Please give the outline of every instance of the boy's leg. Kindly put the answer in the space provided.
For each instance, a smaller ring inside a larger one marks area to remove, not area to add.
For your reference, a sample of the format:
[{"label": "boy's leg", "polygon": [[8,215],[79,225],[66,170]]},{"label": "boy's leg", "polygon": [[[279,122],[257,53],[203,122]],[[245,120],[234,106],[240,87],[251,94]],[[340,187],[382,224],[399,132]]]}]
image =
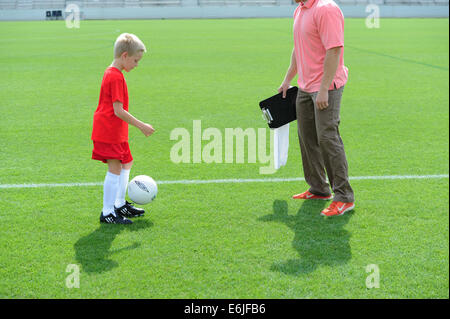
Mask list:
[{"label": "boy's leg", "polygon": [[103,192],[103,209],[102,211],[104,216],[111,214],[115,215],[114,210],[114,204],[118,188],[119,188],[119,178],[120,176],[121,164],[119,160],[110,159],[112,160],[107,160],[108,167],[108,171],[105,178]]},{"label": "boy's leg", "polygon": [[133,163],[132,161],[121,165],[120,179],[119,177],[120,182],[115,202],[115,209],[118,214],[124,217],[132,218],[141,216],[145,213],[145,209],[135,207],[130,203],[125,200],[126,193],[129,179],[130,171]]},{"label": "boy's leg", "polygon": [[121,162],[119,160],[115,159],[109,159],[107,160],[108,168],[108,172],[112,172],[111,173],[116,175],[120,175],[121,170],[122,166]]},{"label": "boy's leg", "polygon": [[133,163],[133,161],[131,161],[131,162],[123,164],[122,163],[121,169],[130,170],[131,170]]},{"label": "boy's leg", "polygon": [[133,161],[131,161],[131,162],[123,164],[121,164],[121,167],[119,181],[119,186],[115,201],[115,207],[117,208],[121,207],[126,204],[126,202],[125,198],[129,179],[131,167],[132,167]]},{"label": "boy's leg", "polygon": [[[348,173],[348,165],[343,143],[338,129],[340,122],[340,105],[344,87],[329,91],[329,106],[323,110],[319,110],[315,107],[317,125],[317,129],[320,147],[322,152],[327,173],[332,189],[335,194],[334,201],[341,202],[350,203],[354,202],[354,194],[349,182]],[[314,101],[317,93],[313,93]]]},{"label": "boy's leg", "polygon": [[325,168],[317,136],[316,127],[315,108],[313,100],[309,93],[299,90],[297,95],[296,106],[299,142],[301,151],[302,162],[305,180],[310,187],[309,192],[313,193],[314,195],[327,196],[331,195],[330,189],[326,179]]},{"label": "boy's leg", "polygon": [[107,160],[108,166],[108,171],[106,175],[104,184],[103,207],[102,212],[100,218],[100,223],[123,224],[131,224],[132,221],[121,216],[116,214],[114,207],[114,203],[119,185],[120,169],[121,166],[120,161],[114,159],[112,160]]}]

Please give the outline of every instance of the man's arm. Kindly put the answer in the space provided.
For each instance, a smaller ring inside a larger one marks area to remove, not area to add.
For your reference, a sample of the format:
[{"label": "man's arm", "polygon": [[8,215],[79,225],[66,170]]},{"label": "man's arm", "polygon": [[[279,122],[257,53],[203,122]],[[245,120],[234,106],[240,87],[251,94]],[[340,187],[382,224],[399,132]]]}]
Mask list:
[{"label": "man's arm", "polygon": [[324,62],[324,70],[321,85],[318,93],[316,99],[316,104],[318,109],[322,110],[328,107],[328,90],[331,85],[337,70],[339,63],[340,56],[342,47],[337,47],[326,50],[326,54]]},{"label": "man's arm", "polygon": [[278,89],[279,94],[281,91],[283,94],[283,98],[287,97],[286,96],[286,92],[289,88],[292,80],[295,76],[297,73],[297,66],[295,54],[295,49],[293,49],[292,52],[290,65],[287,71],[284,79],[281,85]]},{"label": "man's arm", "polygon": [[151,135],[154,131],[153,127],[150,125],[139,120],[130,114],[130,113],[123,109],[123,105],[121,102],[117,101],[113,103],[114,113],[115,115],[121,119],[129,124],[134,126],[141,130],[144,135],[147,136]]}]

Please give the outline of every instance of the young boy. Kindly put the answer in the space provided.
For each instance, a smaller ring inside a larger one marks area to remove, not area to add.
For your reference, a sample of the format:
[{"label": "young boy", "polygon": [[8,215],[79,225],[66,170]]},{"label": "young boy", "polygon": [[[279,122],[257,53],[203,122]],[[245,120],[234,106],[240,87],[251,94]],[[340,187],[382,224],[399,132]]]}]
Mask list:
[{"label": "young boy", "polygon": [[122,71],[129,72],[136,67],[144,52],[146,52],[146,47],[138,37],[132,34],[123,33],[117,39],[114,46],[114,59],[112,63],[105,71],[101,86],[98,106],[94,114],[92,137],[93,145],[92,159],[101,161],[108,164],[108,171],[105,178],[103,190],[103,208],[100,218],[100,223],[127,224],[133,223],[128,217],[134,217],[143,215],[145,211],[139,208],[133,207],[125,198],[130,172],[133,161],[128,142],[128,123],[140,129],[145,136],[151,135],[154,131],[152,126],[137,119],[128,112],[128,97],[127,86]]}]

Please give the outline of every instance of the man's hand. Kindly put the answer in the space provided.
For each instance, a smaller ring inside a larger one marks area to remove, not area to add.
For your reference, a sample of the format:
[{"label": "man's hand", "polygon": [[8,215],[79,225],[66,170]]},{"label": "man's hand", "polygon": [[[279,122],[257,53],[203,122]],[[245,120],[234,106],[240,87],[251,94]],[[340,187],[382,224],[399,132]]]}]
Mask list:
[{"label": "man's hand", "polygon": [[323,110],[327,108],[328,106],[328,90],[319,90],[319,91],[316,97],[316,106],[319,110]]},{"label": "man's hand", "polygon": [[139,128],[143,134],[147,137],[151,135],[155,131],[151,125],[146,123],[143,123]]},{"label": "man's hand", "polygon": [[289,88],[290,87],[290,83],[285,82],[284,81],[278,89],[278,93],[281,93],[282,91],[282,98],[286,98],[286,92]]}]

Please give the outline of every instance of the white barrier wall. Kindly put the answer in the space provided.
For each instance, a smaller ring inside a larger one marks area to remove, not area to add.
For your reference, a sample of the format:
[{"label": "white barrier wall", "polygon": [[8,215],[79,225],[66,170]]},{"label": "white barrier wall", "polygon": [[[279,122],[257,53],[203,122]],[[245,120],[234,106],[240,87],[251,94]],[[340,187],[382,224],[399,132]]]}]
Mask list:
[{"label": "white barrier wall", "polygon": [[[107,7],[80,7],[82,19],[179,19],[202,18],[261,18],[284,17],[292,17],[294,10],[296,6],[285,0],[279,5],[256,6],[252,5],[248,6],[243,5],[237,6],[230,5],[224,6],[199,6],[197,0],[183,0],[181,6],[128,7],[115,8]],[[379,5],[381,18],[411,17],[432,18],[449,18],[449,5]],[[47,9],[6,9],[0,10],[0,20],[46,20],[45,14],[47,10],[57,9],[61,10],[61,8],[51,8]],[[366,5],[361,5],[339,4],[345,17],[352,17],[363,18],[367,17],[366,9]],[[66,15],[63,10],[63,17]]]}]

